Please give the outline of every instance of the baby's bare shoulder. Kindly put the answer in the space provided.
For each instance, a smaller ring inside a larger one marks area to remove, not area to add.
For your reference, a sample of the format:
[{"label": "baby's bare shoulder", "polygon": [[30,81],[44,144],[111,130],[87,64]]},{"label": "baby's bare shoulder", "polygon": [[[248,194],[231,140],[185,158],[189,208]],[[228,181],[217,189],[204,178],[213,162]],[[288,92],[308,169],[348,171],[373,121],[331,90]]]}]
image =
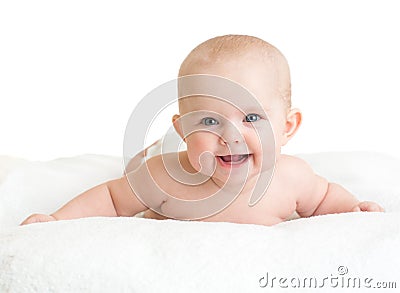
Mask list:
[{"label": "baby's bare shoulder", "polygon": [[172,153],[168,153],[160,155],[157,155],[148,159],[143,167],[147,168],[150,175],[154,178],[156,182],[169,182],[167,183],[177,182],[176,178],[183,170],[189,172],[188,168],[190,167],[186,152]]},{"label": "baby's bare shoulder", "polygon": [[292,186],[297,186],[296,188],[301,185],[308,184],[315,179],[315,174],[312,168],[307,162],[300,158],[294,156],[286,155],[282,155],[276,164],[275,173],[277,178],[279,178],[285,182],[290,182]]},{"label": "baby's bare shoulder", "polygon": [[160,178],[167,176],[168,173],[165,167],[164,161],[165,157],[165,155],[156,155],[146,160],[146,162],[140,167],[142,168],[146,168],[148,173],[154,178],[156,179],[162,177]]},{"label": "baby's bare shoulder", "polygon": [[290,174],[300,172],[313,172],[311,167],[307,162],[302,159],[301,158],[289,155],[281,155],[280,159],[278,160],[276,164],[276,168],[278,168],[285,172]]},{"label": "baby's bare shoulder", "polygon": [[300,197],[306,196],[307,198],[312,195],[317,193],[319,194],[325,192],[327,187],[328,181],[324,178],[315,173],[314,171],[308,163],[302,159],[297,157],[287,155],[283,155],[279,161],[276,165],[276,172],[281,175],[278,177],[287,185],[292,187]]},{"label": "baby's bare shoulder", "polygon": [[147,167],[142,166],[142,168],[147,168],[148,174],[161,190],[170,195],[177,198],[190,199],[197,199],[205,194],[208,196],[206,182],[199,185],[187,184],[184,182],[191,182],[190,173],[195,173],[195,171],[189,162],[186,152],[180,152],[178,153],[172,153],[160,155],[153,157],[147,161]]},{"label": "baby's bare shoulder", "polygon": [[149,170],[156,173],[159,172],[163,173],[166,172],[171,169],[183,168],[186,169],[187,154],[185,150],[184,152],[169,153],[157,155],[150,158],[146,160],[146,163]]}]

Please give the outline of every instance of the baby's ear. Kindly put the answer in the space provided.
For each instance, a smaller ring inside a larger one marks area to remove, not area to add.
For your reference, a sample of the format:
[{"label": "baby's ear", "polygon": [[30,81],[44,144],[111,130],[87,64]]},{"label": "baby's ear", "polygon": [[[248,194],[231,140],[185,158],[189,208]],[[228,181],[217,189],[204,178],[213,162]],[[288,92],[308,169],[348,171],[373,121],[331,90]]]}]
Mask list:
[{"label": "baby's ear", "polygon": [[182,128],[180,120],[180,115],[176,114],[172,117],[172,122],[174,127],[176,131],[184,141]]},{"label": "baby's ear", "polygon": [[297,131],[302,121],[302,115],[299,109],[295,108],[289,111],[287,115],[286,122],[285,131],[283,135],[284,139],[282,145],[285,145],[294,135]]}]

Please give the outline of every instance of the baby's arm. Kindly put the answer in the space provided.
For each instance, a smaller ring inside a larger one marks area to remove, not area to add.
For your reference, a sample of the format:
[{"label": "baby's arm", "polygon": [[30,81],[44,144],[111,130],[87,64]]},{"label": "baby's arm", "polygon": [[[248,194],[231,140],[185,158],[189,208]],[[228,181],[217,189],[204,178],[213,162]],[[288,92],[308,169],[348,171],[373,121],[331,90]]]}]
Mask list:
[{"label": "baby's arm", "polygon": [[324,178],[314,173],[308,164],[297,158],[296,169],[300,180],[299,193],[297,199],[297,211],[300,216],[304,217],[318,215],[359,211],[383,211],[383,208],[373,202],[360,202],[354,195],[338,184],[329,182]]},{"label": "baby's arm", "polygon": [[[67,219],[71,219],[95,216],[131,216],[148,209],[136,196],[130,187],[126,175],[122,178],[110,181],[92,188],[76,197],[54,213],[50,215],[38,214],[33,214],[23,221],[21,225],[39,222],[44,222]],[[145,156],[150,148],[156,145],[157,141],[131,159],[126,169],[127,173],[139,167],[142,163]]]},{"label": "baby's arm", "polygon": [[119,179],[112,180],[92,188],[74,198],[54,213],[50,215],[46,215],[36,214],[32,215],[22,222],[22,225],[38,222],[44,222],[58,220],[82,218],[82,217],[103,216],[131,216],[147,209],[147,207],[140,202],[130,188],[127,178],[125,176]]},{"label": "baby's arm", "polygon": [[351,212],[364,211],[372,211],[381,212],[385,210],[376,203],[367,201],[361,202],[356,199],[355,196],[341,186],[335,183],[328,183],[328,187],[326,192],[318,207],[314,212],[313,215],[317,215],[333,213]]}]

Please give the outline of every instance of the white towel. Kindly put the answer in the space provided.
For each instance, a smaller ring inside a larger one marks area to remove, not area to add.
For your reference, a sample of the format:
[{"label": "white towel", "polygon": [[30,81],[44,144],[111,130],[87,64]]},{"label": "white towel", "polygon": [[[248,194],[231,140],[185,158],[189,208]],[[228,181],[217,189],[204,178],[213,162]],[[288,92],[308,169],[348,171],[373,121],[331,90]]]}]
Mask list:
[{"label": "white towel", "polygon": [[[294,220],[270,227],[229,223],[188,222],[171,220],[164,221],[136,218],[92,218],[36,224],[20,227],[16,226],[32,212],[49,213],[80,192],[94,185],[122,174],[121,160],[117,158],[89,155],[46,162],[18,161],[14,166],[8,158],[7,171],[1,174],[0,185],[0,292],[284,292],[298,292],[293,286],[315,285],[324,287],[298,290],[304,292],[353,292],[346,287],[349,280],[360,288],[355,292],[371,292],[370,287],[400,285],[398,270],[400,266],[400,199],[400,161],[380,153],[355,153],[330,153],[302,155],[318,173],[333,181],[340,183],[353,192],[361,199],[377,201],[385,207],[387,213],[354,213],[330,215]],[[387,288],[384,292],[397,292]]]}]

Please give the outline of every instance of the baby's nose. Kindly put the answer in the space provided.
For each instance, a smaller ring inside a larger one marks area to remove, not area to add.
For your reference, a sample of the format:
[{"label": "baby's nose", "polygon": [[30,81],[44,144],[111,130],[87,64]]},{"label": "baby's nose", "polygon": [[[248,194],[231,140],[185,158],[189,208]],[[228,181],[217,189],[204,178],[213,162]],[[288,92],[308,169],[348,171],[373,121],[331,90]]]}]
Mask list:
[{"label": "baby's nose", "polygon": [[237,144],[243,142],[243,140],[244,140],[242,135],[238,128],[233,125],[229,125],[231,126],[225,126],[219,138],[220,143],[225,145],[228,144]]}]

